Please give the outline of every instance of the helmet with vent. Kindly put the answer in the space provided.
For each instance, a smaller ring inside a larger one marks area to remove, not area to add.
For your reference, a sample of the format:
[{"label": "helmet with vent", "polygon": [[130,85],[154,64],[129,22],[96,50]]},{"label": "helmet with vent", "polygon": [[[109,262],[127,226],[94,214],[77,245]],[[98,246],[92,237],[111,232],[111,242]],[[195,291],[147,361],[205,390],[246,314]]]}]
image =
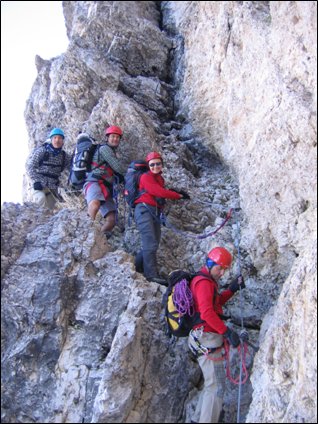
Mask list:
[{"label": "helmet with vent", "polygon": [[62,130],[59,128],[53,128],[50,133],[49,137],[50,139],[55,136],[61,136],[64,140],[65,136],[63,130]]},{"label": "helmet with vent", "polygon": [[146,162],[148,162],[154,159],[160,159],[162,162],[162,158],[161,155],[157,152],[150,152],[146,157]]},{"label": "helmet with vent", "polygon": [[116,126],[111,126],[107,128],[106,127],[105,134],[107,136],[111,134],[116,134],[120,136],[120,138],[123,134],[123,132],[120,127]]},{"label": "helmet with vent", "polygon": [[223,267],[228,268],[231,266],[232,261],[232,257],[228,250],[222,247],[218,247],[214,248],[209,252],[207,256],[206,265],[210,268],[211,268],[215,265],[219,265]]}]

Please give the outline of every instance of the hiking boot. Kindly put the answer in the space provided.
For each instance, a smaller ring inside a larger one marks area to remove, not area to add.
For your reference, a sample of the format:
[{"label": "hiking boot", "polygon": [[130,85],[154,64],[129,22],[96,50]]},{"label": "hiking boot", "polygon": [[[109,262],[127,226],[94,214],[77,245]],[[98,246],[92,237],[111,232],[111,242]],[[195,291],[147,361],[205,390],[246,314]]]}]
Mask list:
[{"label": "hiking boot", "polygon": [[219,420],[218,418],[218,423],[223,423],[224,421],[225,412],[223,408],[220,413]]},{"label": "hiking boot", "polygon": [[167,287],[168,285],[167,280],[160,277],[154,276],[156,277],[151,277],[147,278],[148,281],[155,282],[162,285]]}]

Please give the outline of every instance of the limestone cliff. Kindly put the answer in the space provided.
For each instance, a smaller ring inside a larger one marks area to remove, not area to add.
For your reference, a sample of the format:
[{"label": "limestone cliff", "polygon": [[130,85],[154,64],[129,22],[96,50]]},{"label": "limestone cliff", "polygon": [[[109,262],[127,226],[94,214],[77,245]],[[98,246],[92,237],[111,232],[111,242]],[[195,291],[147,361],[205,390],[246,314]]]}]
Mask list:
[{"label": "limestone cliff", "polygon": [[[228,324],[239,331],[242,316],[252,342],[260,347],[257,356],[247,359],[251,377],[242,387],[241,420],[252,423],[312,423],[317,421],[316,266],[317,251],[316,228],[317,199],[316,68],[316,2],[161,2],[63,1],[63,8],[69,41],[68,49],[63,55],[49,60],[36,59],[38,74],[27,103],[25,115],[30,137],[29,149],[42,143],[53,126],[60,126],[66,133],[66,149],[72,153],[77,133],[84,130],[99,140],[108,124],[121,125],[125,134],[119,150],[126,164],[152,150],[162,151],[165,164],[164,175],[167,185],[188,191],[192,199],[169,204],[169,225],[164,228],[159,256],[161,271],[166,274],[175,268],[198,269],[212,245],[227,246],[234,255],[233,275],[241,268],[246,278],[246,290],[227,305]],[[54,212],[39,210],[30,203],[26,185],[23,205],[4,204],[2,211],[2,423],[189,423],[202,383],[200,370],[189,357],[185,341],[179,340],[175,347],[170,346],[164,331],[161,302],[164,287],[148,282],[134,270],[132,259],[140,241],[134,223],[129,223],[123,197],[119,196],[119,223],[108,242],[99,232],[100,222],[91,223],[86,214],[83,198],[69,189],[65,175],[62,183],[65,202]],[[236,422],[238,387],[227,382],[224,423]],[[202,238],[219,226],[233,207],[232,219],[214,236]],[[232,352],[232,371],[238,374],[238,357]]]}]

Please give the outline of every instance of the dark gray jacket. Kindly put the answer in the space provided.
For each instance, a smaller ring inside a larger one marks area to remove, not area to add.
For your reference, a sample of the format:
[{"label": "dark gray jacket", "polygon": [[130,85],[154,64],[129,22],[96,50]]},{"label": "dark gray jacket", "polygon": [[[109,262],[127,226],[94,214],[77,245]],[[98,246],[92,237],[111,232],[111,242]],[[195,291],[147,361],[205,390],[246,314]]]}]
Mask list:
[{"label": "dark gray jacket", "polygon": [[59,179],[61,174],[64,169],[69,169],[71,162],[72,156],[63,150],[57,154],[48,149],[49,142],[34,149],[29,156],[26,162],[26,171],[33,183],[37,182],[41,182],[43,188],[57,189],[59,185]]}]

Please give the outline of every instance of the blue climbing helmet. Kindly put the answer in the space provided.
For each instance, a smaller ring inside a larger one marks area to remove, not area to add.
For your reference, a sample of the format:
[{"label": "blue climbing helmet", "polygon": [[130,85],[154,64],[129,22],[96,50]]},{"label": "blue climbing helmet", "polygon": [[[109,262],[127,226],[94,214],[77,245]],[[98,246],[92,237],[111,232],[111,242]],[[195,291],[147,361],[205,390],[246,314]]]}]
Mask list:
[{"label": "blue climbing helmet", "polygon": [[65,138],[64,131],[59,128],[53,128],[51,132],[50,133],[49,137],[50,139],[54,136],[55,136],[59,135],[63,137],[63,139]]}]

